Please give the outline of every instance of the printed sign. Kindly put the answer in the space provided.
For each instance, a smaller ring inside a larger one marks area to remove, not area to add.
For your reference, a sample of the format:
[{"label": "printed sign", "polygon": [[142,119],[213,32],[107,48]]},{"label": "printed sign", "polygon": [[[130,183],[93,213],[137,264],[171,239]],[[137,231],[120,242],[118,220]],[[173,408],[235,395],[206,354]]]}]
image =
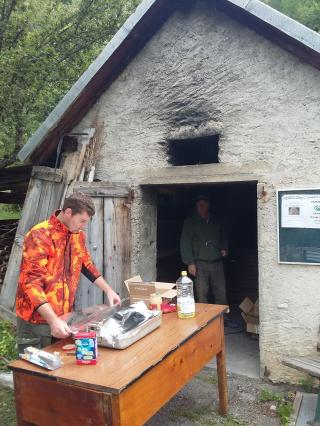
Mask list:
[{"label": "printed sign", "polygon": [[281,227],[286,228],[307,228],[320,229],[320,194],[304,194],[300,193],[298,194],[287,194],[282,196],[281,203],[282,201],[281,210]]}]

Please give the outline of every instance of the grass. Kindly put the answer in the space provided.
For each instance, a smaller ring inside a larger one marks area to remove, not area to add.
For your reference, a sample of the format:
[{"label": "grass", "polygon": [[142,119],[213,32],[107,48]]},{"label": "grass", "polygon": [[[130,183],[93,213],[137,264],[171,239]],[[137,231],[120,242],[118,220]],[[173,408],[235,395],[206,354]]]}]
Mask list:
[{"label": "grass", "polygon": [[315,380],[314,379],[313,377],[308,375],[304,378],[300,380],[300,384],[303,388],[305,392],[310,393],[312,392],[314,385]]},{"label": "grass", "polygon": [[21,213],[21,208],[18,206],[14,205],[0,204],[0,220],[16,219],[20,219]]},{"label": "grass", "polygon": [[193,409],[189,409],[189,410],[184,409],[183,411],[179,410],[174,411],[170,416],[171,420],[176,421],[180,418],[183,417],[189,420],[193,421],[200,420],[201,418],[210,414],[213,412],[212,408],[209,406],[200,406]]},{"label": "grass", "polygon": [[291,417],[293,413],[293,404],[290,402],[282,402],[284,403],[280,403],[277,408],[277,413],[280,419],[280,421],[281,425],[285,426],[289,425]]},{"label": "grass", "polygon": [[259,396],[258,401],[261,402],[281,402],[283,401],[283,397],[281,394],[275,393],[271,391],[268,389],[262,389]]},{"label": "grass", "polygon": [[[184,418],[192,422],[206,426],[245,426],[248,424],[242,420],[232,416],[222,417],[210,406],[206,405],[187,410],[188,409],[178,409],[170,413],[170,420],[176,422]],[[212,419],[207,417],[215,417]]]},{"label": "grass", "polygon": [[218,424],[216,420],[210,420],[206,422],[203,423],[204,426],[247,426],[247,423],[244,421],[235,417],[231,416],[228,416],[222,420],[222,424],[220,421]]},{"label": "grass", "polygon": [[15,401],[14,403],[14,391],[11,389],[0,386],[0,422],[1,426],[16,426]]},{"label": "grass", "polygon": [[[290,400],[286,400],[284,396],[278,393],[274,393],[268,389],[262,389],[259,396],[258,401],[262,403],[263,402],[272,402],[276,403],[276,412],[279,418],[281,426],[288,426],[290,422],[291,417],[293,413],[293,404]],[[292,399],[292,396],[289,397]]]},{"label": "grass", "polygon": [[200,374],[196,376],[196,379],[200,380],[200,381],[214,385],[217,385],[218,381],[216,376],[212,374],[209,376],[204,375]]},{"label": "grass", "polygon": [[7,370],[7,364],[11,361],[17,358],[16,342],[15,329],[13,325],[8,321],[0,320],[0,370]]}]

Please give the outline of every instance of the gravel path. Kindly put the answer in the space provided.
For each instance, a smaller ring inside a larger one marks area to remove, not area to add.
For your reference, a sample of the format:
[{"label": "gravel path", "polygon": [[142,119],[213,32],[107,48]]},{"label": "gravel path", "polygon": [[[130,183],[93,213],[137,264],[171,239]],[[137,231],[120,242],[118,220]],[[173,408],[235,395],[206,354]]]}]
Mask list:
[{"label": "gravel path", "polygon": [[239,425],[256,426],[280,426],[280,421],[277,415],[269,408],[274,405],[271,401],[262,403],[258,401],[262,389],[267,389],[274,393],[278,393],[282,395],[287,395],[288,388],[283,385],[273,385],[259,380],[237,375],[228,375],[229,412],[227,417],[222,417],[218,415],[218,400],[217,379],[216,372],[209,368],[205,368],[167,404],[147,423],[147,426],[166,425],[181,425],[185,426],[194,425],[198,425],[235,426]]}]

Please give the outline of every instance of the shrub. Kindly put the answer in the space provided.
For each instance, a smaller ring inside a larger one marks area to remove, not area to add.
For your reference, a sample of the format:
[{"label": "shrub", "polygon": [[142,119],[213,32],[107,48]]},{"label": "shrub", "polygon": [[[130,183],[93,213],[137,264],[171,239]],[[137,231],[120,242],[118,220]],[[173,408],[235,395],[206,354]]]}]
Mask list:
[{"label": "shrub", "polygon": [[8,321],[0,320],[0,369],[2,370],[6,369],[9,362],[17,357],[16,344],[15,329],[13,325]]}]

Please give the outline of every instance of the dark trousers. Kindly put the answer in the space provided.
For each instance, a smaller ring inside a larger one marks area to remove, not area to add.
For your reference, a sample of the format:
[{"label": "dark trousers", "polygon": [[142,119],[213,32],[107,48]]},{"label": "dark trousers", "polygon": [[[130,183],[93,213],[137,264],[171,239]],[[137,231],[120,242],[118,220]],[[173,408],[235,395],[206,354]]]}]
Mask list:
[{"label": "dark trousers", "polygon": [[19,317],[17,317],[17,339],[18,353],[23,353],[25,348],[29,346],[32,346],[40,349],[46,347],[52,343],[52,338],[50,328],[48,324],[33,324],[23,320]]},{"label": "dark trousers", "polygon": [[214,297],[216,304],[220,304],[224,305],[227,304],[226,290],[226,286],[223,265],[223,261],[208,262],[200,261],[196,261],[197,273],[195,281],[195,288],[197,297],[197,301],[203,303],[208,303],[208,298],[209,288],[210,288]]}]

